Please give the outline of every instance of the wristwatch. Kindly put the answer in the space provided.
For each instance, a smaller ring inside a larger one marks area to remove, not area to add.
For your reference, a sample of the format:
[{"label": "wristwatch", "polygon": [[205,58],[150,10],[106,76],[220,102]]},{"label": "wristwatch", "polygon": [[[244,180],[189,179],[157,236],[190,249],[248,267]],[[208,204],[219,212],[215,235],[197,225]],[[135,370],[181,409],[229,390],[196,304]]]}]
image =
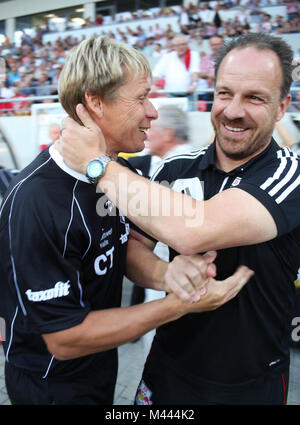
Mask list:
[{"label": "wristwatch", "polygon": [[93,184],[97,185],[98,181],[104,173],[107,165],[111,160],[112,162],[112,158],[107,155],[103,155],[90,161],[87,166],[86,171],[86,176],[92,184]]}]

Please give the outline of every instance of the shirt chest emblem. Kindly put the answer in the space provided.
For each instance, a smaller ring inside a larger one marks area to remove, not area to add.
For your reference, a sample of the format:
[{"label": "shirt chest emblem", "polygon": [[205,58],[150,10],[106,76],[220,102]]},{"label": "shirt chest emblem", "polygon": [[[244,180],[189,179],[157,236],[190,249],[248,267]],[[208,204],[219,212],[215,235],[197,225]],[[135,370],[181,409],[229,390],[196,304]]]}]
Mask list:
[{"label": "shirt chest emblem", "polygon": [[232,183],[231,186],[234,187],[239,185],[242,179],[241,177],[236,177]]}]

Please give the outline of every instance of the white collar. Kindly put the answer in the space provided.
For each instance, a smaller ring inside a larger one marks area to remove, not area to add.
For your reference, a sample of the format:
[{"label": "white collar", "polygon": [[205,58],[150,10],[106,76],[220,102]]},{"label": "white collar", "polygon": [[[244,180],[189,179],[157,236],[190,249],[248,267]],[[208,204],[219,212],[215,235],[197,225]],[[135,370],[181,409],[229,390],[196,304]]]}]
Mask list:
[{"label": "white collar", "polygon": [[49,153],[51,157],[60,169],[69,175],[81,181],[87,183],[91,184],[90,183],[87,177],[84,175],[72,169],[66,165],[60,153],[54,146],[55,145],[51,145],[49,149]]}]

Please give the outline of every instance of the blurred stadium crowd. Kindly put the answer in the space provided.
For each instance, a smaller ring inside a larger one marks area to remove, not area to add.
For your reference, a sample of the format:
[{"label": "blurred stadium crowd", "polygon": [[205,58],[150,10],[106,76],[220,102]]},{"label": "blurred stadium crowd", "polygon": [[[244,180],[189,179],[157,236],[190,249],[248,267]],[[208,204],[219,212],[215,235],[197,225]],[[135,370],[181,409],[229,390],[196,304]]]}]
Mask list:
[{"label": "blurred stadium crowd", "polygon": [[[274,0],[250,0],[241,4],[241,0],[222,0],[212,2],[200,2],[196,6],[192,4],[188,7],[180,6],[158,9],[151,11],[127,12],[118,16],[113,23],[136,22],[137,26],[135,30],[126,25],[111,31],[102,15],[98,14],[94,23],[87,19],[81,27],[94,27],[98,34],[101,25],[100,34],[111,37],[140,49],[149,59],[151,63],[156,63],[159,58],[171,49],[171,41],[176,34],[170,23],[166,28],[161,28],[158,22],[146,29],[138,24],[138,20],[148,18],[156,18],[162,16],[176,16],[181,33],[187,36],[190,49],[198,52],[202,61],[208,53],[203,50],[203,41],[217,34],[224,39],[241,35],[250,32],[264,32],[281,35],[300,32],[300,17],[298,1],[288,0],[274,2]],[[70,36],[62,38],[55,28],[35,27],[35,36],[30,35],[24,30],[20,45],[17,46],[6,37],[0,47],[0,55],[6,70],[5,78],[0,80],[0,99],[6,100],[0,103],[0,116],[23,115],[30,115],[30,107],[32,103],[43,102],[53,102],[54,98],[42,99],[37,99],[33,97],[57,95],[58,78],[67,56],[71,48],[79,43],[85,36],[78,37]],[[285,15],[272,16],[266,13],[263,8],[272,5],[285,5]],[[234,8],[238,11],[234,19],[222,20],[219,11]],[[50,31],[57,32],[57,39],[52,42],[43,42],[43,36]],[[300,56],[300,52],[295,52],[295,61]],[[295,81],[294,86],[300,86],[299,81]],[[13,97],[21,100],[12,102]],[[110,22],[114,19],[111,15]]]}]

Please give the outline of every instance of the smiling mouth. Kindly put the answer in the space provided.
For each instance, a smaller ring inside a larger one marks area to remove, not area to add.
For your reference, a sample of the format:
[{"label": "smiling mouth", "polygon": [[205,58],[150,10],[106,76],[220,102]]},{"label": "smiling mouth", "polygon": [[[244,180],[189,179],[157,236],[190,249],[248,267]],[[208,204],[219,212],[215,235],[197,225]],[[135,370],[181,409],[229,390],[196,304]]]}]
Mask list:
[{"label": "smiling mouth", "polygon": [[232,127],[228,125],[224,124],[224,127],[228,130],[232,132],[239,133],[243,132],[247,130],[247,128],[236,127]]},{"label": "smiling mouth", "polygon": [[139,127],[139,131],[145,134],[146,136],[148,129],[149,131],[149,127]]}]

